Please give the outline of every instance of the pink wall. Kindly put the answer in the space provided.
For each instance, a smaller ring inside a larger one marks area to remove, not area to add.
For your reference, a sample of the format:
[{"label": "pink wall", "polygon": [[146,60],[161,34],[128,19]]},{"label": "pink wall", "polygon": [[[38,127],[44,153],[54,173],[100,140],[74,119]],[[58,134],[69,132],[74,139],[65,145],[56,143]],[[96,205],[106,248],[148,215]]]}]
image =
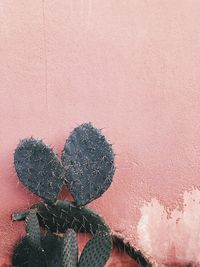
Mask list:
[{"label": "pink wall", "polygon": [[[53,144],[56,152],[60,154],[65,140],[69,133],[77,124],[90,121],[100,128],[105,128],[103,132],[115,146],[117,170],[113,184],[103,197],[91,203],[105,218],[115,232],[121,235],[161,263],[169,263],[176,262],[183,263],[191,261],[200,262],[200,225],[199,220],[200,208],[199,204],[200,198],[200,79],[200,1],[196,0],[155,1],[137,0],[79,0],[33,0],[5,0],[0,3],[0,133],[0,210],[1,214],[0,225],[0,267],[5,262],[15,241],[23,234],[23,224],[12,224],[10,220],[11,212],[29,206],[37,200],[18,182],[13,166],[13,152],[20,138],[32,136],[42,138],[49,144]],[[125,266],[117,263],[112,266]]]}]

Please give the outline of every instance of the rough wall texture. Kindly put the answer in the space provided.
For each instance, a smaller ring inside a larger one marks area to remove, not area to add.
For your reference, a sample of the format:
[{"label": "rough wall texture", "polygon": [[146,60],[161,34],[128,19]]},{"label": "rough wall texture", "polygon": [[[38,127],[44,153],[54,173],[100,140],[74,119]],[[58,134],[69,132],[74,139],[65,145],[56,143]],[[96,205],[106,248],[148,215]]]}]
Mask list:
[{"label": "rough wall texture", "polygon": [[[83,1],[65,0],[19,0],[5,0],[0,3],[0,165],[0,211],[1,215],[0,226],[0,266],[4,266],[14,243],[23,233],[23,224],[13,225],[10,220],[11,212],[28,206],[37,200],[18,181],[13,168],[13,151],[20,138],[33,136],[43,138],[48,144],[53,144],[57,153],[61,152],[65,139],[73,128],[80,123],[90,121],[100,128],[104,128],[104,134],[115,144],[114,148],[117,155],[117,170],[113,185],[101,198],[92,204],[106,219],[114,231],[156,259],[159,263],[170,264],[200,261],[200,226],[199,222],[200,206],[199,176],[200,170],[200,1],[196,0],[155,1],[141,0],[87,0]],[[125,263],[116,263],[112,266],[125,266]]]}]

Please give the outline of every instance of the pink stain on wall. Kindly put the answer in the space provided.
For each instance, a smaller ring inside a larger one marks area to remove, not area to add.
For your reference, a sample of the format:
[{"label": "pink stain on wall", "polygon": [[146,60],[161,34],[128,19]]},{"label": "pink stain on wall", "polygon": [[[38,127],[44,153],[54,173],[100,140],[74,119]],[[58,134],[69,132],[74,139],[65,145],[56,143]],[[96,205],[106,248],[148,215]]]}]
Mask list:
[{"label": "pink stain on wall", "polygon": [[[102,197],[90,205],[103,215],[113,231],[155,258],[159,264],[198,262],[200,249],[198,243],[199,224],[197,223],[199,211],[200,135],[200,27],[200,1],[181,1],[109,0],[82,1],[48,0],[23,0],[19,1],[5,0],[0,3],[0,124],[0,214],[0,266],[4,266],[8,260],[13,245],[24,233],[23,224],[12,224],[9,216],[12,212],[29,206],[39,199],[33,196],[18,182],[13,165],[13,151],[21,138],[28,137],[43,138],[46,143],[53,144],[56,152],[60,154],[65,140],[69,133],[77,124],[90,121],[100,128],[105,128],[103,132],[115,146],[117,169],[113,185]],[[194,207],[190,199],[194,196],[195,202]]]}]

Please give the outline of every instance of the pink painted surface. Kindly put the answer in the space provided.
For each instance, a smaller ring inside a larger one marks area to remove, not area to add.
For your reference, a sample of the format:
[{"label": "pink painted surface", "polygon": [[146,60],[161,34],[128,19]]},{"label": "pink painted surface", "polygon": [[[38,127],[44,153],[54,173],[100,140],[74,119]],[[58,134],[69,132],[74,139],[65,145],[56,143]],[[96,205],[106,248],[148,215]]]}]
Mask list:
[{"label": "pink painted surface", "polygon": [[[77,124],[90,121],[100,128],[105,128],[103,132],[115,146],[117,169],[113,184],[103,197],[93,202],[91,206],[97,209],[105,218],[113,230],[154,258],[159,264],[185,264],[191,261],[195,263],[200,262],[200,226],[199,222],[200,204],[200,85],[200,2],[193,0],[172,1],[118,0],[87,0],[83,1],[65,0],[23,0],[19,1],[5,0],[0,3],[0,127],[0,248],[0,266],[7,266],[13,244],[23,235],[23,223],[12,224],[9,216],[12,212],[29,206],[39,199],[35,198],[18,182],[13,165],[13,152],[20,138],[28,137],[43,138],[48,144],[52,144],[59,155],[68,134]],[[124,262],[113,257],[113,266],[125,266]]]}]

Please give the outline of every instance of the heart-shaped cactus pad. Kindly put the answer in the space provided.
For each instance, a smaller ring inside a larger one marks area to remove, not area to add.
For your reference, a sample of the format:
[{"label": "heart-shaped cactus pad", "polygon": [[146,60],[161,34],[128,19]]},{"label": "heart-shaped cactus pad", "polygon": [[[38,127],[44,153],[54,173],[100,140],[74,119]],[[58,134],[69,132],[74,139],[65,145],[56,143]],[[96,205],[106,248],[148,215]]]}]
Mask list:
[{"label": "heart-shaped cactus pad", "polygon": [[85,123],[74,129],[67,140],[65,144],[64,149],[62,153],[62,163],[66,170],[66,176],[65,180],[70,191],[75,201],[78,206],[82,206],[99,197],[106,191],[111,184],[113,175],[115,171],[114,162],[114,156],[112,148],[112,145],[108,143],[104,135],[102,135],[101,131],[93,127],[91,123]]},{"label": "heart-shaped cactus pad", "polygon": [[42,198],[48,201],[55,201],[60,190],[63,184],[65,175],[65,171],[59,158],[50,147],[43,143],[43,141],[31,138],[22,140],[17,147],[14,154],[14,162],[16,171],[19,178],[22,183],[32,192]]}]

